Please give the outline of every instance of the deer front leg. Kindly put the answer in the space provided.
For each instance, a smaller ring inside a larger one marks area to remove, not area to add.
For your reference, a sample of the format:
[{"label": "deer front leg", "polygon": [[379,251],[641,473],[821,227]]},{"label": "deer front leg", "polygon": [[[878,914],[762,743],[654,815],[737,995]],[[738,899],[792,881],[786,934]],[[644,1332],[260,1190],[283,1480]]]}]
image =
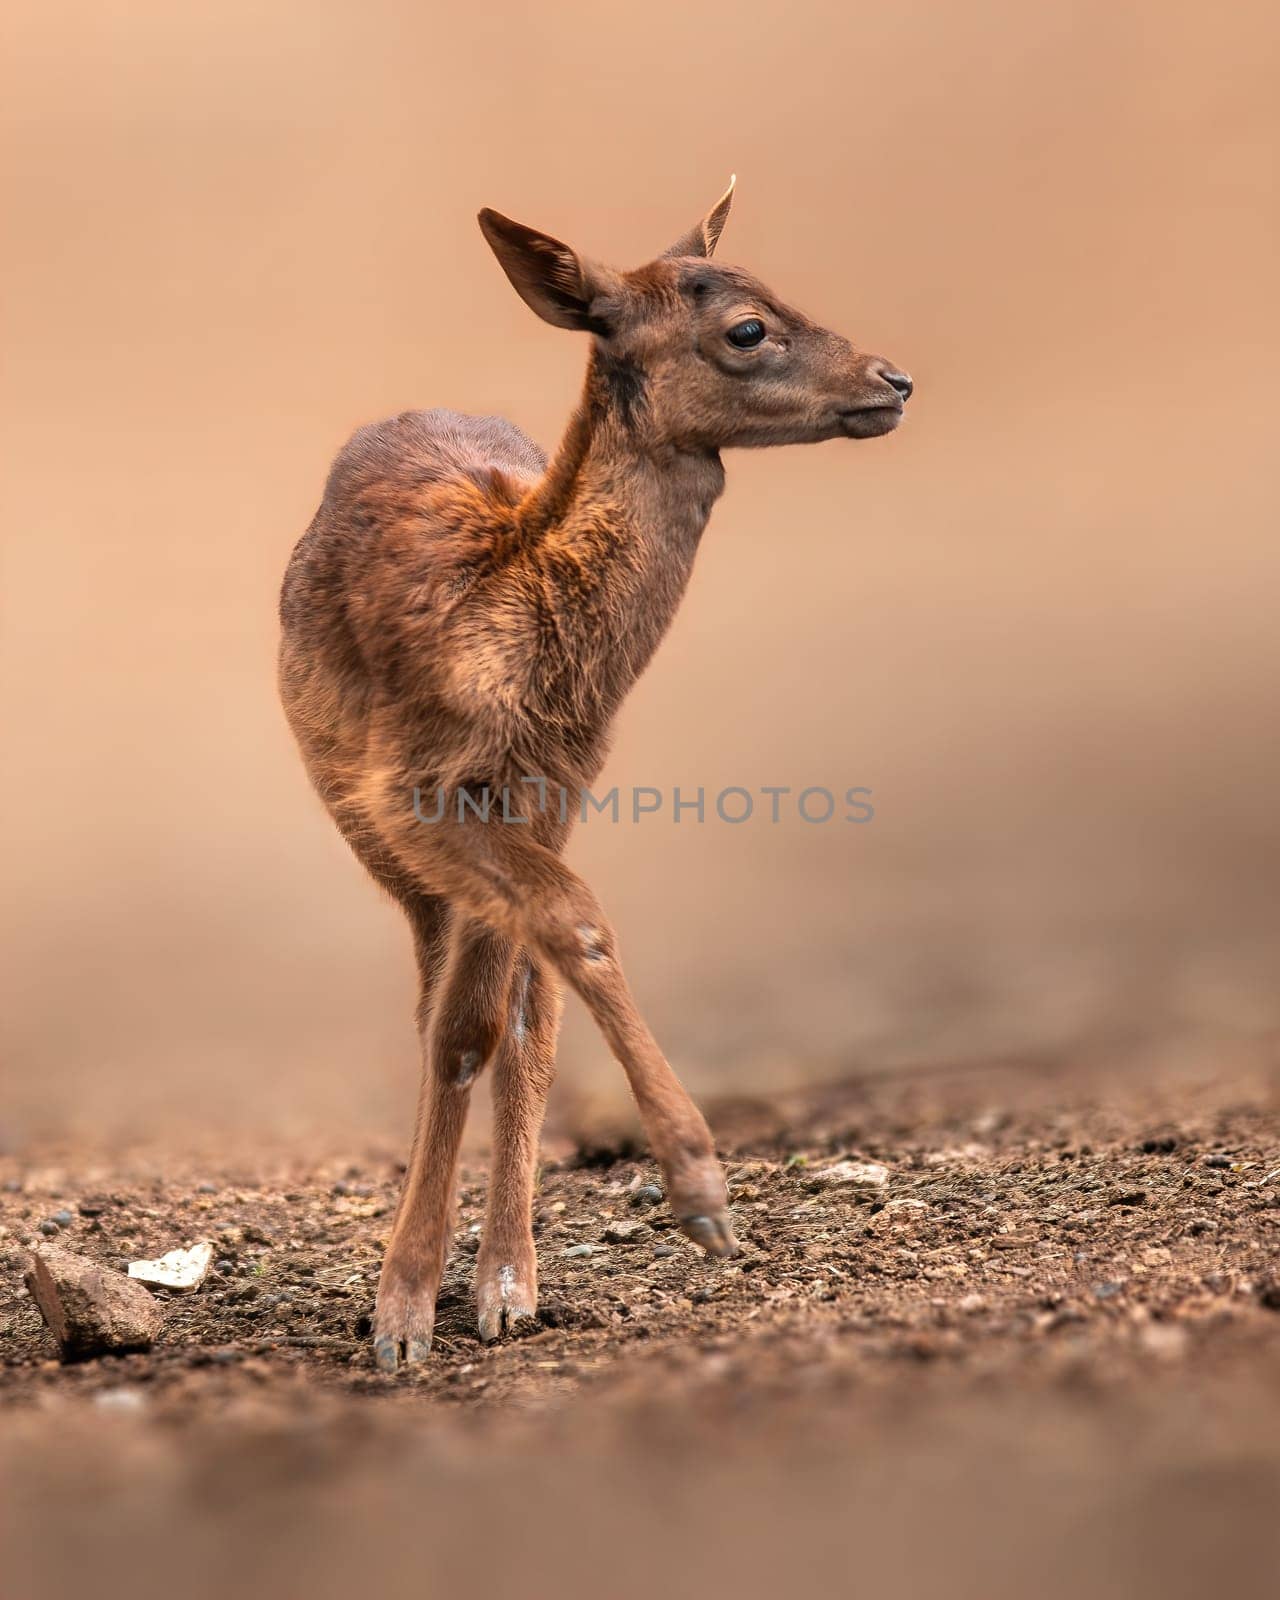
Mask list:
[{"label": "deer front leg", "polygon": [[540,1128],[554,1072],[555,1045],[562,1000],[553,975],[543,963],[523,952],[517,959],[510,1000],[510,1021],[493,1067],[493,1155],[485,1223],[476,1267],[476,1299],[480,1335],[487,1342],[498,1338],[521,1318],[534,1316],[537,1308],[537,1261],[531,1225],[531,1214]]},{"label": "deer front leg", "polygon": [[440,999],[432,1006],[423,1040],[423,1102],[400,1202],[379,1281],[375,1320],[375,1359],[381,1370],[394,1372],[400,1365],[420,1362],[429,1353],[434,1327],[435,1309],[452,1223],[457,1156],[470,1100],[471,1085],[497,1048],[505,1025],[512,966],[512,947],[506,938],[482,925],[464,921],[454,930]]}]

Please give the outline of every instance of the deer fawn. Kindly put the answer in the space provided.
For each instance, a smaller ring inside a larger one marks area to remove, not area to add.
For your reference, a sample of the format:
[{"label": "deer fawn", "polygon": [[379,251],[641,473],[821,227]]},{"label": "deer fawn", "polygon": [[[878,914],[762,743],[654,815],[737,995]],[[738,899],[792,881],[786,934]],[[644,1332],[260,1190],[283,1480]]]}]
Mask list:
[{"label": "deer fawn", "polygon": [[312,782],[360,862],[404,907],[416,946],[423,1073],[417,1129],[376,1297],[375,1360],[385,1371],[426,1357],[450,1232],[457,1153],[474,1079],[491,1065],[495,1108],[492,1173],[475,1281],[480,1336],[489,1341],[536,1309],[537,1267],[531,1222],[537,1143],[553,1069],[563,981],[578,991],[626,1072],[679,1227],[711,1256],[736,1252],[725,1184],[708,1128],[641,1018],[621,968],[615,934],[592,891],[561,859],[580,795],[603,767],[611,720],[663,636],[683,595],[710,509],[724,487],[720,449],[877,436],[897,427],[913,385],[905,374],[810,321],[745,272],[710,261],[732,203],[733,184],[716,206],[657,260],[632,272],[615,271],[489,209],[478,213],[481,230],[519,296],[546,322],[592,336],[584,393],[552,460],[510,422],[440,410],[407,413],[358,431],[334,461],[317,516],[295,550],[283,585],[280,682],[284,705]]}]

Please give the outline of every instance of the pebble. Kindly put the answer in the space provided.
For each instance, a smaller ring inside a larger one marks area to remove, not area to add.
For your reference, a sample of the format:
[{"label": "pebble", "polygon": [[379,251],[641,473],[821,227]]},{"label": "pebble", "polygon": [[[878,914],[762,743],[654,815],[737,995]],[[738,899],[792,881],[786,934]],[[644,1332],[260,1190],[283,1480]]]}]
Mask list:
[{"label": "pebble", "polygon": [[655,1258],[661,1259],[672,1257],[678,1254],[677,1248],[673,1246],[665,1244],[659,1244],[654,1249],[653,1253]]},{"label": "pebble", "polygon": [[58,1223],[51,1218],[46,1218],[40,1222],[39,1226],[40,1232],[48,1236],[55,1236],[61,1231]]},{"label": "pebble", "polygon": [[896,1214],[904,1216],[908,1214],[922,1214],[928,1212],[928,1206],[926,1202],[915,1198],[898,1198],[888,1201],[882,1208],[882,1214]]},{"label": "pebble", "polygon": [[1097,1299],[1107,1299],[1112,1298],[1123,1293],[1125,1286],[1123,1282],[1114,1281],[1094,1285],[1093,1292]]},{"label": "pebble", "polygon": [[882,1187],[888,1183],[889,1169],[880,1163],[843,1160],[812,1172],[812,1178],[826,1184],[849,1184],[864,1187]]},{"label": "pebble", "polygon": [[196,1192],[202,1195],[211,1195],[217,1193],[217,1186],[210,1182],[202,1182],[197,1185]]},{"label": "pebble", "polygon": [[612,1222],[604,1229],[603,1238],[607,1243],[626,1245],[638,1243],[650,1233],[648,1226],[642,1222]]},{"label": "pebble", "polygon": [[643,1185],[632,1191],[629,1197],[630,1204],[634,1207],[646,1207],[656,1205],[663,1201],[663,1192],[660,1186],[653,1184]]},{"label": "pebble", "polygon": [[145,1403],[144,1396],[139,1389],[119,1387],[101,1391],[94,1398],[94,1405],[100,1409],[125,1413],[133,1413],[141,1410]]},{"label": "pebble", "polygon": [[1188,1346],[1189,1340],[1186,1329],[1176,1324],[1162,1323],[1153,1323],[1142,1328],[1139,1336],[1140,1342],[1146,1351],[1159,1359],[1175,1359],[1184,1354]]},{"label": "pebble", "polygon": [[590,1256],[602,1247],[591,1243],[582,1243],[565,1249],[562,1253],[565,1258],[577,1258]]}]

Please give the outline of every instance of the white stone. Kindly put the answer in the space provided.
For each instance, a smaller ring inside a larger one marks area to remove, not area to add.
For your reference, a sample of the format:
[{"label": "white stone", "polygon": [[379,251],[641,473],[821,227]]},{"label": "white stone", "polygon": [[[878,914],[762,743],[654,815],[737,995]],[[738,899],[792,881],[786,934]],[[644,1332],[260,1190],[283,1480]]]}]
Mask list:
[{"label": "white stone", "polygon": [[207,1274],[213,1258],[213,1244],[208,1241],[202,1241],[189,1248],[173,1250],[156,1259],[130,1262],[127,1276],[151,1287],[165,1288],[177,1292],[192,1292],[198,1288]]},{"label": "white stone", "polygon": [[882,1164],[849,1160],[842,1160],[814,1171],[813,1176],[825,1183],[840,1184],[849,1184],[866,1187],[883,1187],[889,1180],[889,1169]]}]

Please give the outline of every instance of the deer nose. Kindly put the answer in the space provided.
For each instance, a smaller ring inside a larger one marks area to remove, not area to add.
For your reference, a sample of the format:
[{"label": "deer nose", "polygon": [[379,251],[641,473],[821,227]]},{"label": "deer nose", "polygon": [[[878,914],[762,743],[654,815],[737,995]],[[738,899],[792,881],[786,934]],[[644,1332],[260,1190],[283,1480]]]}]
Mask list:
[{"label": "deer nose", "polygon": [[910,376],[886,364],[881,366],[878,370],[878,377],[895,390],[904,404],[912,396],[914,385]]}]

